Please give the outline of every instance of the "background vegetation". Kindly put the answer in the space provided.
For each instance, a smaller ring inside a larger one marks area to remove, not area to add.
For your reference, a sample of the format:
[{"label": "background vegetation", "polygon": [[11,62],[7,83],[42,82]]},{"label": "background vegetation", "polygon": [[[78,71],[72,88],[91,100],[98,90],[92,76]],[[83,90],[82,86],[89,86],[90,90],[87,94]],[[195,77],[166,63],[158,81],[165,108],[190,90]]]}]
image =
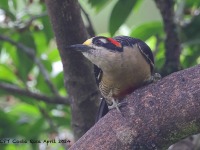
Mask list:
[{"label": "background vegetation", "polygon": [[[68,95],[65,89],[61,63],[59,53],[56,47],[55,41],[44,0],[1,0],[0,3],[0,138],[7,138],[21,140],[38,139],[42,140],[47,139],[68,139],[73,141],[70,123],[71,119]],[[156,70],[162,74],[166,75],[174,71],[190,67],[200,63],[200,34],[199,30],[200,22],[200,0],[174,0],[174,7],[175,12],[174,19],[176,27],[176,33],[180,40],[181,49],[180,62],[177,68],[166,68],[166,55],[165,40],[166,34],[164,24],[162,18],[157,9],[154,1],[148,3],[152,6],[152,14],[147,11],[151,11],[148,6],[144,7],[148,0],[117,0],[113,1],[101,0],[80,0],[82,15],[90,36],[99,35],[113,36],[120,35],[127,35],[144,40],[152,49],[155,57]],[[66,145],[54,144],[4,144],[0,144],[1,149],[9,150],[20,149],[65,149]],[[107,17],[103,18],[94,18],[104,11]],[[137,13],[140,12],[153,19],[147,19],[143,16]],[[156,14],[154,19],[151,15]],[[87,17],[93,16],[91,20]]]}]

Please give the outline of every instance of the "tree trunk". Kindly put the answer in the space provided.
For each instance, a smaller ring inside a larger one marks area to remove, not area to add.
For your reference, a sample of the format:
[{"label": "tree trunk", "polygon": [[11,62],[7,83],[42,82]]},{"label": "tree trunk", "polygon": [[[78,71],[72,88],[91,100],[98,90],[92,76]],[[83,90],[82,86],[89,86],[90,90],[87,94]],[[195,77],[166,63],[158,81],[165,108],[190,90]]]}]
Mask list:
[{"label": "tree trunk", "polygon": [[53,28],[55,35],[58,48],[63,64],[65,85],[70,99],[71,110],[72,114],[72,126],[75,136],[75,140],[79,139],[90,127],[94,124],[98,101],[99,97],[99,93],[96,85],[95,80],[93,73],[93,69],[92,64],[87,61],[83,56],[83,55],[77,52],[71,50],[67,48],[68,45],[80,43],[84,42],[88,38],[87,33],[80,14],[80,8],[77,0],[46,0],[46,4]]},{"label": "tree trunk", "polygon": [[127,105],[121,108],[121,114],[116,109],[111,111],[104,117],[100,120],[82,137],[69,149],[74,150],[80,149],[85,150],[130,150],[144,150],[167,149],[169,146],[187,136],[198,133],[200,132],[200,69],[200,65],[174,73],[164,78],[160,81],[138,89],[128,96],[123,101],[128,103]]}]

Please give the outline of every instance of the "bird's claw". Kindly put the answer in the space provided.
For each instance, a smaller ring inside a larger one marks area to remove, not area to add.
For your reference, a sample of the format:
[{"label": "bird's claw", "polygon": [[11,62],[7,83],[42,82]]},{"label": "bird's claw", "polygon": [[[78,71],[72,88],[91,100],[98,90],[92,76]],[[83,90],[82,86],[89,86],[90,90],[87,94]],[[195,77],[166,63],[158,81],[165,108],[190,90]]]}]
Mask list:
[{"label": "bird's claw", "polygon": [[128,103],[126,102],[122,102],[120,103],[116,102],[113,98],[112,103],[112,105],[108,106],[108,108],[109,110],[117,108],[116,109],[120,112],[121,112],[119,108],[120,107]]},{"label": "bird's claw", "polygon": [[161,76],[159,73],[155,73],[153,76],[153,82],[158,82],[156,81],[161,80],[162,77]]},{"label": "bird's claw", "polygon": [[149,79],[144,82],[144,85],[151,84],[149,83],[154,83],[160,80],[161,80],[162,77],[161,76],[159,73],[156,73],[149,78],[151,79]]}]

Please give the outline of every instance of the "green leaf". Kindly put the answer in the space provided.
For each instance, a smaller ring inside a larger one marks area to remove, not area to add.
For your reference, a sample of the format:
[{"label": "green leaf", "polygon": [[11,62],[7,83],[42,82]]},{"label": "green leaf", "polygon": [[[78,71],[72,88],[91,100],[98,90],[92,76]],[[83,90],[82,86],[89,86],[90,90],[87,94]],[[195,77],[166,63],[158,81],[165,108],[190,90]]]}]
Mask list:
[{"label": "green leaf", "polygon": [[54,84],[58,90],[61,90],[59,89],[64,88],[64,79],[63,72],[61,72],[55,76],[52,81],[53,81]]},{"label": "green leaf", "polygon": [[182,31],[183,32],[181,32],[184,38],[183,39],[183,40],[188,42],[195,41],[199,39],[200,39],[199,27],[200,25],[200,15],[193,17],[192,21],[184,26],[183,25]]},{"label": "green leaf", "polygon": [[8,1],[6,0],[2,0],[0,3],[0,8],[3,9],[8,9],[9,8],[8,3]]},{"label": "green leaf", "polygon": [[33,126],[37,120],[41,118],[41,115],[37,107],[33,105],[20,102],[21,103],[16,103],[16,104],[11,106],[10,109],[10,110],[7,114],[10,116],[14,116],[18,117],[18,119],[15,123],[14,125],[17,126],[18,135],[25,136],[26,138],[30,136],[30,130],[31,126]]},{"label": "green leaf", "polygon": [[48,54],[48,60],[52,61],[50,62],[55,62],[60,60],[61,59],[60,56],[58,49],[55,49],[51,50]]},{"label": "green leaf", "polygon": [[[22,49],[17,48],[17,53],[19,64],[17,64],[17,68],[18,68],[19,75],[24,82],[27,80],[28,73],[29,73],[32,68],[34,64],[33,58],[28,55],[26,51],[25,53]],[[24,32],[23,34],[22,32],[18,42],[19,42],[23,44],[28,47],[32,48],[32,50],[35,50],[36,48],[34,41],[34,40],[31,33],[29,32]]]},{"label": "green leaf", "polygon": [[18,117],[12,115],[8,115],[8,113],[6,113],[2,110],[0,108],[0,121],[1,119],[0,124],[0,137],[4,138],[7,137],[12,137],[16,135],[17,131],[17,127],[16,123],[18,119]]},{"label": "green leaf", "polygon": [[3,47],[3,43],[1,41],[0,44],[0,57],[1,59],[1,55]]},{"label": "green leaf", "polygon": [[138,38],[144,41],[145,41],[152,36],[158,34],[162,34],[163,32],[163,26],[161,22],[155,21],[156,22],[151,22],[145,23],[139,26],[132,30],[130,36],[133,37]]},{"label": "green leaf", "polygon": [[185,47],[182,52],[181,57],[181,63],[183,68],[187,68],[198,64],[197,61],[197,60],[200,56],[200,53],[199,48],[200,44],[196,45],[190,45],[189,47]]},{"label": "green leaf", "polygon": [[21,103],[13,105],[11,111],[10,110],[9,114],[14,115],[20,116],[25,115],[31,117],[36,118],[40,117],[40,113],[37,107],[33,105],[21,102]]},{"label": "green leaf", "polygon": [[[19,64],[19,61],[18,60],[16,47],[11,44],[7,42],[1,42],[3,43],[3,47],[5,50],[5,51],[9,56],[10,60],[8,61],[10,61],[12,65],[17,66],[15,65]],[[19,35],[13,33],[11,37],[10,38],[14,39],[18,39],[19,37]]]},{"label": "green leaf", "polygon": [[103,7],[107,5],[105,4],[107,4],[112,1],[108,0],[88,0],[88,3],[91,4],[92,7],[96,8],[96,10],[97,12],[101,10],[102,10]]},{"label": "green leaf", "polygon": [[50,21],[48,16],[43,17],[41,18],[43,25],[44,26],[43,31],[46,37],[47,42],[48,44],[53,37],[53,33]]},{"label": "green leaf", "polygon": [[37,82],[36,87],[39,91],[40,89],[40,92],[44,93],[48,93],[48,96],[51,96],[52,94],[49,87],[45,81],[43,75],[40,74],[42,73],[40,73],[37,78]]},{"label": "green leaf", "polygon": [[43,131],[44,133],[45,128],[45,124],[46,125],[43,117],[40,118],[36,120],[35,120],[33,125],[29,126],[29,131],[26,133],[28,133],[27,136],[31,139],[33,139],[39,137],[39,135],[41,135]]},{"label": "green leaf", "polygon": [[52,63],[48,60],[41,60],[41,61],[46,69],[49,73],[52,72]]},{"label": "green leaf", "polygon": [[186,3],[186,7],[194,7],[198,8],[200,5],[200,1],[199,0],[193,1],[195,0],[186,0],[185,3]]},{"label": "green leaf", "polygon": [[70,128],[71,124],[70,119],[69,115],[70,116],[69,114],[66,114],[66,117],[52,117],[53,120],[55,120],[53,121],[57,123],[57,125],[62,126],[69,128]]},{"label": "green leaf", "polygon": [[35,44],[37,47],[37,53],[38,55],[42,55],[44,52],[48,50],[48,46],[46,36],[44,33],[45,32],[39,31],[37,32],[33,32],[33,35],[32,33],[35,43]]},{"label": "green leaf", "polygon": [[136,0],[118,0],[118,1],[114,7],[111,14],[109,25],[109,30],[112,37],[114,34],[125,21],[138,1]]},{"label": "green leaf", "polygon": [[3,64],[0,64],[0,80],[7,81],[7,82],[16,83],[17,82],[17,78],[13,71],[13,69],[12,71],[10,67]]}]

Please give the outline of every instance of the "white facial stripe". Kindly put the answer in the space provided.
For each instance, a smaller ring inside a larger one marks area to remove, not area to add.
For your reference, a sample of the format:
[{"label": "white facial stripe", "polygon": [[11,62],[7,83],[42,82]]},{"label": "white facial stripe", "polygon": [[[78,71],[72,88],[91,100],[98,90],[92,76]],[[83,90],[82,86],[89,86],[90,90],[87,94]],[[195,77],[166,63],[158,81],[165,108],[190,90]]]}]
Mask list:
[{"label": "white facial stripe", "polygon": [[103,43],[107,43],[107,40],[102,38],[100,39],[99,40]]}]

